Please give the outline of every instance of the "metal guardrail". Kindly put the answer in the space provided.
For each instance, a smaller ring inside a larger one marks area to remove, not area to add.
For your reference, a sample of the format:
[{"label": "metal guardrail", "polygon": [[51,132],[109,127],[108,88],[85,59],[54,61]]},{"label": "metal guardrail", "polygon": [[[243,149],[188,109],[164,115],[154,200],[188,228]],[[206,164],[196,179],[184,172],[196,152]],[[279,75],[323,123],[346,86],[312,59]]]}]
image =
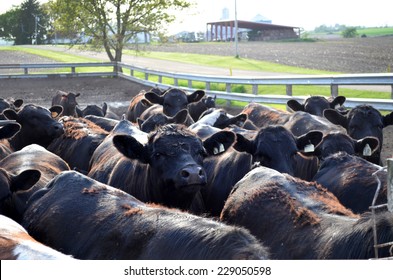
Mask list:
[{"label": "metal guardrail", "polygon": [[[0,64],[0,80],[3,78],[34,78],[63,77],[120,77],[135,82],[154,87],[168,88],[174,86],[179,87],[179,81],[183,80],[187,81],[187,87],[180,87],[188,91],[194,91],[193,82],[201,82],[205,83],[205,90],[208,95],[215,95],[219,98],[227,100],[234,100],[248,102],[254,102],[280,104],[285,104],[290,99],[304,100],[308,96],[292,96],[292,87],[298,85],[315,85],[330,86],[332,96],[337,96],[339,87],[345,85],[361,86],[372,85],[386,85],[391,87],[391,99],[377,99],[347,98],[345,105],[351,107],[362,104],[367,103],[378,109],[393,111],[393,73],[359,74],[337,75],[313,75],[258,78],[254,77],[232,77],[189,74],[165,72],[135,66],[123,63],[108,62],[106,63],[67,63],[33,64]],[[259,87],[267,85],[286,85],[286,95],[262,95],[258,94]],[[247,85],[252,86],[252,94],[232,92],[232,85]],[[91,72],[77,72],[76,68],[94,67],[95,69],[106,67],[112,67],[113,71]],[[215,91],[210,88],[213,83],[221,84],[225,84],[226,91]],[[11,69],[23,70],[23,73],[1,74],[5,70]],[[163,78],[168,78],[173,79],[173,84],[163,84]],[[57,68],[70,68],[69,72],[60,71],[52,72]],[[143,79],[136,77],[137,72],[145,74]],[[48,73],[43,73],[43,69],[53,69]],[[34,73],[30,72],[33,68],[36,72]],[[125,74],[128,69],[130,74]],[[121,67],[123,71],[118,71]]]}]

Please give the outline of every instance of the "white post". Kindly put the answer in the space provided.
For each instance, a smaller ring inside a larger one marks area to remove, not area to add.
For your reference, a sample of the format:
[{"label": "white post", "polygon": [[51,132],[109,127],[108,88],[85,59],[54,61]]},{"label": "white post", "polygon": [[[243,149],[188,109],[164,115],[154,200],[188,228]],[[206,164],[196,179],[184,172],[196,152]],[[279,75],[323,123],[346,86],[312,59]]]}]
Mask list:
[{"label": "white post", "polygon": [[235,0],[235,57],[238,58],[239,58],[238,49],[238,30],[237,13],[237,1]]},{"label": "white post", "polygon": [[390,159],[387,159],[388,180],[387,181],[387,200],[388,210],[391,212],[393,212],[393,158],[388,158]]}]

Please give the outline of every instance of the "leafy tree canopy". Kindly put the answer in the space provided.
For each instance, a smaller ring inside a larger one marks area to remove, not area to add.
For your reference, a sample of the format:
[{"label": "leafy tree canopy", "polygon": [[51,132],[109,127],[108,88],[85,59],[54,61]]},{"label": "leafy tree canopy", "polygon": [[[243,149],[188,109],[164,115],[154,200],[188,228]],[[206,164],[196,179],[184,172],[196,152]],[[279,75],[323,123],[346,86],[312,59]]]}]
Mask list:
[{"label": "leafy tree canopy", "polygon": [[180,10],[188,7],[192,4],[184,0],[51,0],[49,4],[50,13],[54,21],[55,30],[67,34],[82,34],[86,37],[91,38],[91,44],[98,46],[103,46],[108,56],[111,61],[121,61],[123,48],[139,32],[158,33],[162,32],[165,25],[175,20],[174,16],[170,12],[177,9]]}]

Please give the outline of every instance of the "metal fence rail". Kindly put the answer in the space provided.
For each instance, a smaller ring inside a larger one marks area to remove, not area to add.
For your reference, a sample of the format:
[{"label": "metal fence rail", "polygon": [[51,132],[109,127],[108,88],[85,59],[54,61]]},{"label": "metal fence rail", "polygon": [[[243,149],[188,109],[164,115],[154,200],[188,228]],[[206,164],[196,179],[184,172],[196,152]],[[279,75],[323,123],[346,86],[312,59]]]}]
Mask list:
[{"label": "metal fence rail", "polygon": [[[179,81],[183,80],[187,82],[187,87],[181,87],[188,91],[194,91],[193,82],[204,82],[206,93],[210,95],[215,95],[219,98],[227,100],[233,100],[249,102],[255,102],[279,104],[285,104],[290,99],[304,100],[307,96],[292,96],[292,87],[298,85],[309,85],[330,86],[331,96],[337,96],[339,91],[339,86],[349,85],[358,86],[381,85],[391,87],[391,99],[381,99],[377,97],[371,99],[351,98],[347,98],[346,107],[353,107],[357,105],[367,103],[381,110],[388,110],[393,111],[393,73],[359,74],[337,75],[320,75],[273,77],[262,78],[250,77],[235,77],[200,75],[165,72],[144,68],[122,63],[106,62],[108,63],[70,63],[24,64],[0,64],[0,80],[6,78],[46,78],[55,76],[60,77],[118,77],[153,87],[169,88],[174,86],[179,87]],[[268,85],[286,85],[285,95],[265,95],[258,94],[259,88]],[[252,94],[232,92],[233,85],[247,85],[252,87]],[[225,85],[226,91],[215,91],[210,88],[213,83]],[[91,72],[78,72],[77,69],[87,67],[95,69]],[[163,78],[168,78],[173,80],[173,84],[163,83]],[[142,73],[143,78],[137,77],[138,73]],[[12,73],[12,71],[24,71],[21,73]],[[96,71],[101,68],[103,71]],[[110,66],[110,70],[106,69]]]}]

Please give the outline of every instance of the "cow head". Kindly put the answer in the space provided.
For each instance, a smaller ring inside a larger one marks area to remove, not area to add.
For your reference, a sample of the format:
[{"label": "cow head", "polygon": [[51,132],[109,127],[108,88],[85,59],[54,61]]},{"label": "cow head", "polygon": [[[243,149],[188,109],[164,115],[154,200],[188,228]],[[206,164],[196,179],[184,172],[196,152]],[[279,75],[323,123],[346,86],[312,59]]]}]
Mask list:
[{"label": "cow head", "polygon": [[88,115],[93,115],[103,117],[106,115],[108,107],[107,108],[107,103],[104,102],[102,107],[100,107],[97,105],[87,105],[82,111],[81,116],[84,117]]},{"label": "cow head", "polygon": [[154,185],[160,188],[160,192],[169,199],[180,194],[190,194],[195,195],[207,182],[207,177],[203,165],[203,161],[206,156],[220,154],[227,150],[235,142],[235,134],[227,131],[218,132],[204,141],[199,138],[185,126],[176,124],[171,124],[161,127],[149,135],[149,140],[147,144],[142,144],[133,137],[128,135],[114,135],[113,142],[115,146],[121,153],[127,157],[149,165],[149,175],[154,182]]},{"label": "cow head", "polygon": [[288,130],[281,126],[268,126],[268,127],[260,129],[255,138],[250,140],[239,134],[237,136],[237,142],[234,146],[236,150],[246,152],[252,155],[253,159],[253,162],[258,162],[262,165],[283,173],[294,175],[296,166],[296,157],[298,152],[306,150],[310,147],[314,147],[319,144],[323,136],[322,132],[318,131],[312,131],[302,136],[296,137]]},{"label": "cow head", "polygon": [[198,90],[192,93],[193,94],[188,94],[184,91],[180,89],[175,88],[171,88],[161,95],[159,95],[151,91],[145,93],[145,98],[152,103],[159,104],[163,106],[163,113],[169,116],[173,116],[177,114],[180,110],[187,109],[188,104],[193,102],[197,102],[205,96],[205,92],[202,90]]},{"label": "cow head", "polygon": [[323,116],[323,111],[326,109],[336,109],[337,107],[341,107],[344,103],[346,99],[344,96],[338,96],[331,100],[328,99],[323,96],[311,96],[306,99],[303,103],[299,103],[298,101],[294,99],[288,100],[287,105],[291,110],[296,111],[303,111],[312,114],[312,115]]},{"label": "cow head", "polygon": [[142,131],[148,133],[154,130],[163,125],[173,123],[181,124],[185,123],[186,120],[188,115],[188,111],[183,109],[184,110],[179,111],[174,117],[169,117],[162,113],[154,114],[149,117],[146,120],[142,120],[138,118],[137,121],[139,126]]},{"label": "cow head", "polygon": [[[333,123],[341,126],[345,128],[348,134],[354,139],[358,140],[369,136],[376,137],[379,141],[379,151],[382,147],[383,143],[383,128],[393,123],[393,112],[383,117],[380,112],[376,109],[369,105],[360,105],[353,108],[345,114],[341,114],[335,110],[330,109],[324,110],[324,115],[329,121]],[[377,164],[380,164],[380,153],[374,157],[376,158],[371,160],[371,161]]]},{"label": "cow head", "polygon": [[2,214],[12,218],[18,221],[20,220],[26,208],[26,204],[30,196],[33,192],[32,188],[38,181],[41,175],[40,171],[31,169],[24,171],[17,175],[9,173],[9,172],[1,168],[0,169],[0,214]]},{"label": "cow head", "polygon": [[350,155],[358,155],[362,157],[366,157],[370,156],[378,150],[379,146],[379,140],[374,137],[365,137],[361,139],[357,140],[354,139],[345,133],[337,132],[327,134],[323,137],[321,142],[316,146],[313,154],[322,160],[333,154],[340,152],[345,152]]},{"label": "cow head", "polygon": [[44,147],[46,147],[56,138],[63,134],[64,130],[62,124],[55,119],[62,113],[62,106],[52,106],[49,110],[43,107],[30,104],[23,107],[19,112],[15,112],[14,110],[8,109],[3,112],[7,119],[14,120],[22,126],[20,132],[11,139],[11,143],[14,149],[18,150],[30,144],[38,144]]}]

